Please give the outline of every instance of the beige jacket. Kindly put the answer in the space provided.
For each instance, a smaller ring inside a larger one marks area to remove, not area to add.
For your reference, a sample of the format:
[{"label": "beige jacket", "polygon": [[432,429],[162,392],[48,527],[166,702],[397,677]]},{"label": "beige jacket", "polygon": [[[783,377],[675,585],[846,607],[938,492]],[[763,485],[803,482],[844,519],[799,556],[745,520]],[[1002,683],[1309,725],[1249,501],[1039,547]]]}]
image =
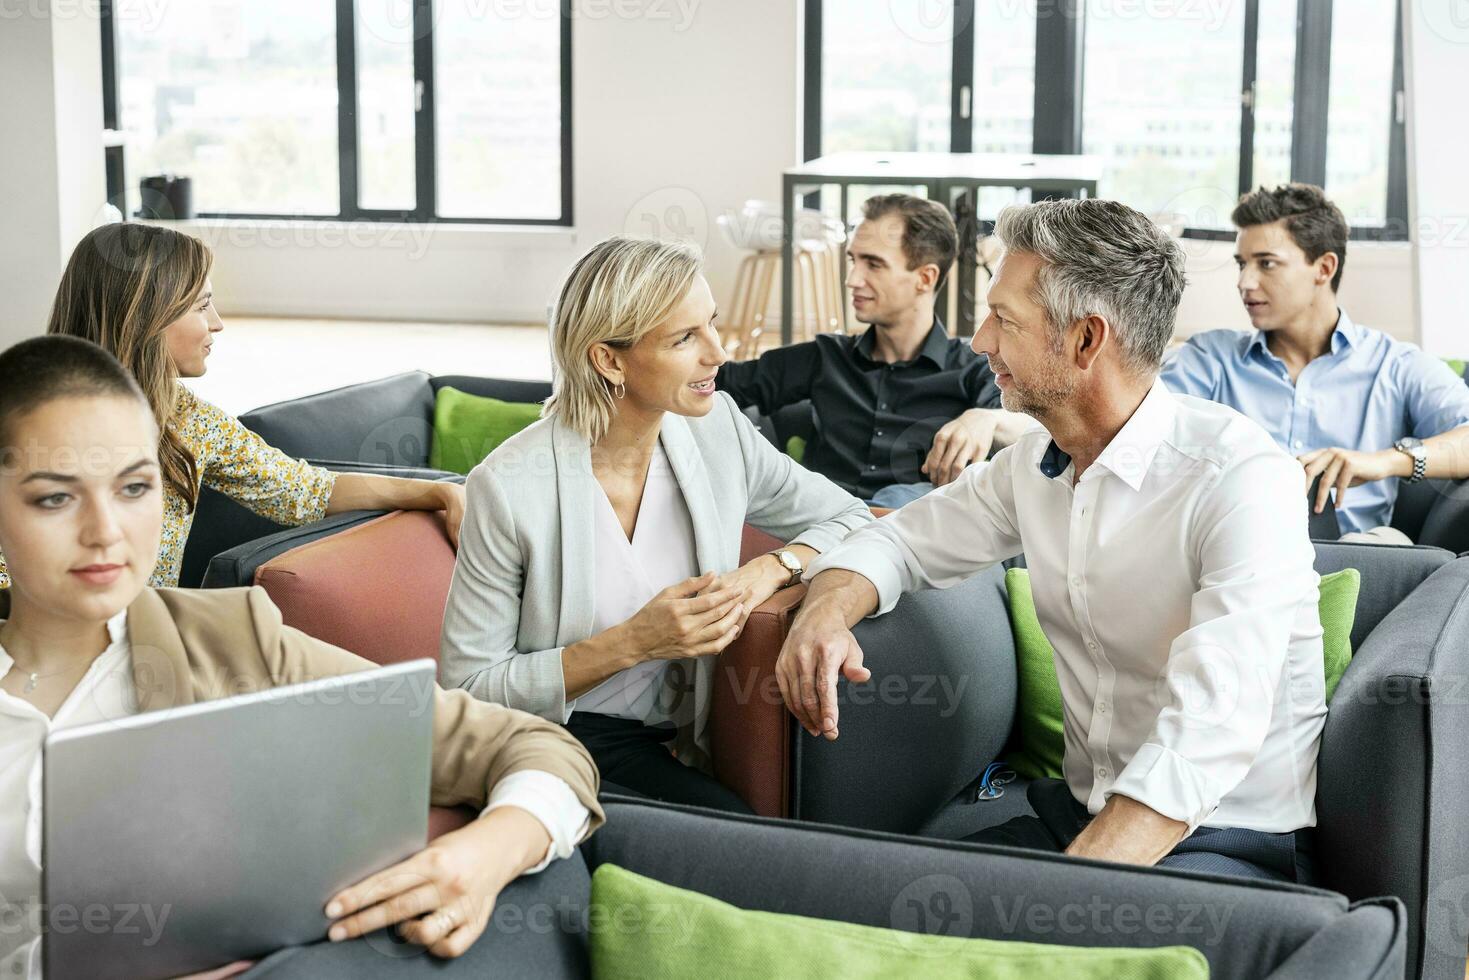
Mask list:
[{"label": "beige jacket", "polygon": [[[128,626],[139,712],[147,712],[369,669],[375,664],[283,624],[281,615],[264,590],[257,587],[219,590],[145,589],[128,609]],[[477,700],[466,691],[438,689],[436,694],[431,800],[435,806],[485,806],[492,788],[511,772],[540,769],[564,780],[591,814],[589,833],[605,820],[597,799],[599,776],[587,751],[559,725],[518,710]]]}]

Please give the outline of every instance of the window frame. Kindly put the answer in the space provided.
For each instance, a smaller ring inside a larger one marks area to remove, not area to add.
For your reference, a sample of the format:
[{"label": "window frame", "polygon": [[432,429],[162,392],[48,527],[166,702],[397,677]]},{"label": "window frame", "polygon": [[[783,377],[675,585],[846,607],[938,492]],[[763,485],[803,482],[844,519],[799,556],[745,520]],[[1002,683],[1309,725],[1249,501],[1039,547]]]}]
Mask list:
[{"label": "window frame", "polygon": [[[1049,16],[1038,18],[1036,28],[1033,152],[1039,154],[1081,153],[1085,70],[1085,0],[1056,0]],[[1324,185],[1326,162],[1333,0],[1297,0],[1295,90],[1293,94],[1291,180]],[[1351,227],[1351,241],[1409,241],[1402,20],[1403,0],[1394,0],[1396,12],[1391,97],[1393,104],[1388,140],[1388,184],[1383,225]],[[963,110],[973,107],[975,31],[974,0],[955,0],[951,99],[951,152],[972,152],[972,118]],[[805,0],[803,151],[805,161],[821,156],[822,104],[822,20],[824,0]],[[1257,79],[1259,0],[1246,0],[1241,79],[1239,193],[1252,189],[1255,127],[1254,85]],[[1233,240],[1234,230],[1185,228],[1184,238],[1208,240]]]},{"label": "window frame", "polygon": [[[573,219],[571,10],[568,4],[558,4],[559,40],[561,215],[551,218],[438,215],[436,120],[434,93],[434,0],[413,0],[414,36],[413,65],[415,87],[420,93],[415,114],[415,207],[411,209],[376,209],[359,207],[359,134],[356,122],[357,102],[355,0],[335,0],[339,198],[337,214],[297,214],[245,211],[197,212],[199,219],[244,219],[331,222],[396,222],[483,225],[572,227]],[[102,85],[104,128],[121,130],[118,91],[118,53],[113,0],[100,0]],[[106,148],[107,198],[127,216],[129,196],[123,165],[124,146],[117,145]]]}]

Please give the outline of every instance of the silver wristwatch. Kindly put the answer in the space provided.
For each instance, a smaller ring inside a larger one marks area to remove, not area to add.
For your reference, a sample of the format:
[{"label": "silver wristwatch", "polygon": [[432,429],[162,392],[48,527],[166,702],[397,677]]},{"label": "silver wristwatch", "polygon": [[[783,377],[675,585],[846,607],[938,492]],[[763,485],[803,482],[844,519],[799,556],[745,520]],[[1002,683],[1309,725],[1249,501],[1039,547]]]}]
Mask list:
[{"label": "silver wristwatch", "polygon": [[803,566],[799,558],[791,551],[782,549],[771,553],[789,573],[789,578],[783,587],[789,587],[799,583],[804,572]]},{"label": "silver wristwatch", "polygon": [[1426,471],[1426,449],[1422,440],[1412,437],[1404,437],[1394,442],[1394,448],[1410,456],[1413,461],[1412,475],[1407,479],[1407,483],[1415,483],[1420,481],[1424,478]]}]

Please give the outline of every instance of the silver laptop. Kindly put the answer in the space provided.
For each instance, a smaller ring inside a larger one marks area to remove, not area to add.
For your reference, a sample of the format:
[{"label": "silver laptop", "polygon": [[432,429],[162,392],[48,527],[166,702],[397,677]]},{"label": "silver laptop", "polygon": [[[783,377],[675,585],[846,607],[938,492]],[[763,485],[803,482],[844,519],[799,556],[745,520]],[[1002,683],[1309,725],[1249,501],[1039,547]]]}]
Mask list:
[{"label": "silver laptop", "polygon": [[282,947],[323,940],[329,924],[323,908],[333,893],[423,848],[429,805],[435,666],[431,660],[418,661],[60,731],[49,736],[44,747],[43,879],[45,975],[54,978],[171,977],[262,955]]}]

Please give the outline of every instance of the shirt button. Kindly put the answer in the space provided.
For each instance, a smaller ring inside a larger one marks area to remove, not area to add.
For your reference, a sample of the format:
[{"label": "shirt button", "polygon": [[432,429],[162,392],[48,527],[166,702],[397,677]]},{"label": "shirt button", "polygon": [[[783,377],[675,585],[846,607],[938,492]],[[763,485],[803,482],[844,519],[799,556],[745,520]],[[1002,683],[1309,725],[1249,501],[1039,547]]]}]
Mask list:
[{"label": "shirt button", "polygon": [[1106,767],[1099,767],[1097,770],[1097,777],[1100,779],[1105,780],[1109,778],[1110,772]]},{"label": "shirt button", "polygon": [[1071,583],[1073,587],[1081,588],[1082,580],[1080,576],[1073,576],[1071,579]]},{"label": "shirt button", "polygon": [[888,408],[888,404],[885,402],[879,403],[879,408],[884,410]]},{"label": "shirt button", "polygon": [[882,429],[878,429],[874,432],[876,436],[881,436],[884,434]]},{"label": "shirt button", "polygon": [[867,468],[870,472],[876,469],[876,466],[873,464],[869,464]]},{"label": "shirt button", "polygon": [[1095,652],[1098,648],[1097,644],[1093,641],[1089,641],[1087,645],[1088,645],[1088,649]]},{"label": "shirt button", "polygon": [[1296,449],[1301,449],[1303,446],[1303,440],[1298,439],[1293,442],[1293,447]]},{"label": "shirt button", "polygon": [[1096,708],[1097,712],[1104,715],[1108,713],[1109,709],[1109,704],[1104,700],[1098,702]]}]

